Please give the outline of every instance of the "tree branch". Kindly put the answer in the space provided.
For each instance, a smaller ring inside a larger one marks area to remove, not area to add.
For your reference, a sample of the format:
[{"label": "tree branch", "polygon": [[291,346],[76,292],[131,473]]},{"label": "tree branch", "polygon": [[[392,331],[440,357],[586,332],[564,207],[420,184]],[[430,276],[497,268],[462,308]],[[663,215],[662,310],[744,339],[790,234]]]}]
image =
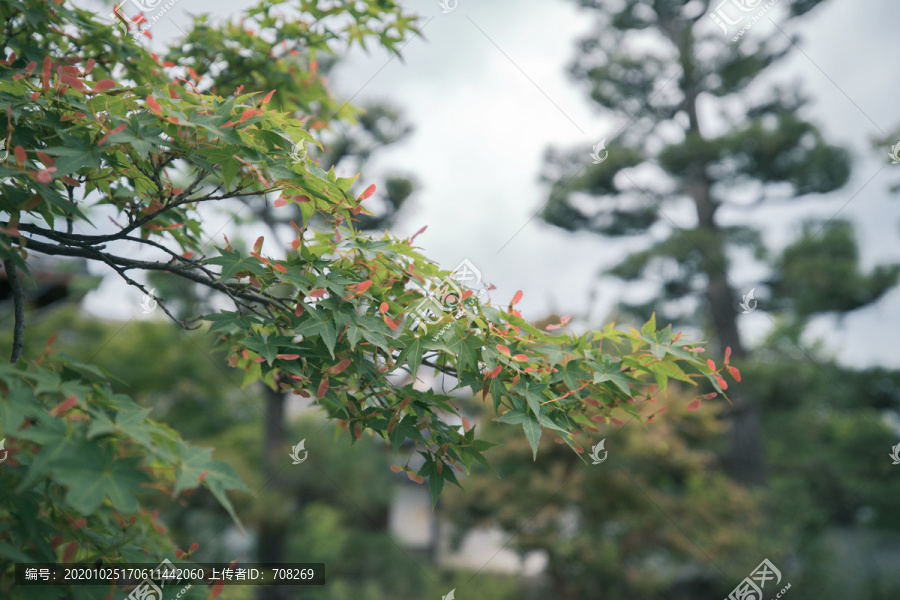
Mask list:
[{"label": "tree branch", "polygon": [[[45,254],[85,258],[105,262],[121,275],[124,271],[132,269],[151,271],[165,271],[224,293],[237,303],[248,308],[247,306],[237,301],[238,298],[250,302],[256,302],[275,306],[284,310],[290,309],[282,300],[272,296],[253,293],[237,289],[233,286],[216,281],[214,277],[201,275],[194,270],[203,269],[201,265],[188,264],[184,265],[151,261],[139,261],[106,253],[88,245],[68,245],[64,242],[53,244],[38,241],[31,238],[25,238],[26,242],[23,247]],[[122,267],[121,272],[115,267]]]},{"label": "tree branch", "polygon": [[[187,198],[198,182],[196,181],[191,183],[189,188],[167,203],[160,210],[136,219],[115,233],[102,235],[86,235],[62,232],[55,230],[51,232],[57,235],[64,235],[72,240],[93,244],[116,241],[123,239],[134,230],[152,221],[171,209],[189,204],[255,196],[267,193],[272,190],[257,192],[240,192],[240,188],[225,195],[216,196],[212,195],[215,191],[207,195],[193,198]],[[43,235],[50,230],[27,224],[22,224],[21,230]]]}]

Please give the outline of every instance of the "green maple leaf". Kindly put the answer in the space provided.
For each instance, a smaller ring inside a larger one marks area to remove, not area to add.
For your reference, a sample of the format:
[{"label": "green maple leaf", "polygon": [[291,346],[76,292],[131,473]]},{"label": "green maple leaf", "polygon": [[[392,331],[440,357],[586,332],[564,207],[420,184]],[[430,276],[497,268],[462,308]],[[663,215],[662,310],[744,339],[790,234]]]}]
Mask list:
[{"label": "green maple leaf", "polygon": [[526,413],[522,422],[522,426],[533,452],[533,458],[536,460],[539,442],[542,434],[542,429],[541,425],[532,413]]},{"label": "green maple leaf", "polygon": [[141,484],[151,480],[140,468],[140,458],[118,458],[111,449],[91,443],[84,442],[77,445],[74,451],[60,458],[52,467],[52,478],[58,483],[67,487],[66,501],[76,510],[86,515],[94,514],[107,497],[118,511],[125,513],[137,512],[140,508],[136,495],[141,489]]},{"label": "green maple leaf", "polygon": [[324,313],[326,309],[313,309],[311,308],[304,313],[305,320],[294,328],[294,333],[305,338],[316,336],[320,337],[327,347],[332,357],[334,356],[334,349],[337,337],[334,321],[328,318]]},{"label": "green maple leaf", "polygon": [[406,359],[412,376],[415,377],[419,367],[421,364],[427,341],[425,337],[416,337],[410,333],[405,333],[399,340],[406,342],[406,347],[402,349],[397,360],[397,365],[402,364]]},{"label": "green maple leaf", "polygon": [[226,510],[240,530],[243,531],[243,527],[225,491],[229,489],[246,492],[252,492],[228,464],[223,462],[212,459],[212,449],[190,446],[179,441],[178,446],[179,462],[176,473],[176,482],[174,490],[175,495],[186,489],[192,489],[200,486],[200,477],[206,473],[202,482]]},{"label": "green maple leaf", "polygon": [[220,282],[233,277],[238,273],[242,271],[247,271],[259,275],[264,274],[265,271],[261,262],[254,258],[242,258],[239,251],[217,248],[222,256],[207,259],[207,263],[222,266],[222,271],[220,277]]},{"label": "green maple leaf", "polygon": [[641,381],[633,377],[627,375],[620,370],[620,363],[613,361],[609,356],[601,356],[600,361],[590,364],[594,369],[594,383],[600,383],[608,381],[612,382],[628,396],[632,396],[629,384],[640,384]]}]

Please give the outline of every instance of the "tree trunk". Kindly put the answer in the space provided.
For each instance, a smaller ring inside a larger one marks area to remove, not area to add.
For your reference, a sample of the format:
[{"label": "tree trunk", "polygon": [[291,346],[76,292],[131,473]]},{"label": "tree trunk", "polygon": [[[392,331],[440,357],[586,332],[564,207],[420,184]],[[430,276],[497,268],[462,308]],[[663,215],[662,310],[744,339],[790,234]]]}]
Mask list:
[{"label": "tree trunk", "polygon": [[[285,410],[285,395],[280,391],[276,391],[265,385],[266,414],[264,418],[263,464],[264,481],[268,482],[267,489],[274,491],[279,490],[284,486],[277,474],[280,470],[277,465],[283,465],[288,458],[285,449],[283,425]],[[285,532],[284,523],[263,519],[259,532],[257,554],[261,563],[276,564],[284,562]],[[284,600],[286,590],[290,589],[295,591],[294,598],[299,598],[296,587],[290,588],[279,586],[258,586],[257,591],[257,600]]]},{"label": "tree trunk", "polygon": [[[766,481],[766,471],[759,414],[758,408],[752,397],[743,390],[737,390],[729,395],[733,407],[730,414],[732,424],[728,451],[725,458],[725,465],[733,479],[745,485],[764,485]],[[716,334],[715,340],[721,352],[727,347],[732,348],[732,358],[739,362],[746,354],[741,342],[736,323],[735,297],[723,271],[716,271],[708,274],[709,278],[707,293],[707,300],[710,307],[713,327]]]},{"label": "tree trunk", "polygon": [[[736,295],[728,282],[725,246],[721,232],[715,222],[716,205],[711,196],[712,182],[708,176],[708,161],[698,157],[686,173],[686,193],[694,200],[699,222],[698,228],[712,234],[702,236],[703,240],[714,239],[713,243],[703,248],[705,271],[708,278],[706,294],[715,341],[722,354],[727,346],[731,348],[733,358],[739,360],[745,357],[746,353],[741,341],[736,321]],[[755,401],[745,392],[736,390],[730,397],[734,408],[731,412],[732,426],[728,450],[725,460],[726,467],[734,480],[745,485],[764,485],[766,480],[766,474],[759,416]],[[681,63],[684,72],[681,87],[685,97],[685,109],[689,119],[688,136],[702,137],[697,108],[697,90],[692,59],[694,44],[688,27],[680,43]]]},{"label": "tree trunk", "polygon": [[554,587],[554,600],[576,600],[576,596],[573,592],[569,578],[565,574],[561,572],[557,565],[558,558],[550,554],[547,574]]}]

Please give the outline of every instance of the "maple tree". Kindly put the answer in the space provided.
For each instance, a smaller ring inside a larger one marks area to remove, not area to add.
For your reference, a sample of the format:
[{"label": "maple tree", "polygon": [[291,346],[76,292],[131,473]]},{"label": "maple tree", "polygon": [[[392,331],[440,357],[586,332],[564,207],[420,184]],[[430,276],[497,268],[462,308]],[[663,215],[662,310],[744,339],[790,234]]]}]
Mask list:
[{"label": "maple tree", "polygon": [[[478,437],[471,424],[455,425],[454,394],[401,383],[394,376],[432,369],[491,403],[499,422],[521,426],[534,455],[545,429],[580,453],[573,434],[600,423],[640,417],[631,400],[649,382],[664,390],[671,378],[693,385],[706,378],[719,393],[728,387],[715,364],[697,357],[703,348],[651,318],[641,330],[618,331],[613,324],[581,335],[563,330],[565,321],[541,331],[515,310],[521,291],[503,308],[462,289],[450,310],[428,290],[446,289],[451,274],[426,259],[407,238],[362,236],[354,226],[375,188],[325,170],[296,148],[298,143],[319,144],[318,132],[335,119],[353,118],[333,101],[309,60],[310,49],[374,38],[391,50],[416,29],[394,1],[294,3],[300,15],[274,14],[281,2],[264,2],[249,11],[241,24],[227,23],[215,30],[219,46],[230,47],[250,36],[275,73],[285,73],[285,88],[255,90],[250,72],[246,84],[230,90],[212,74],[213,62],[192,62],[181,45],[162,58],[142,47],[120,29],[68,4],[21,0],[0,6],[5,60],[0,61],[0,120],[11,155],[0,167],[0,251],[18,309],[23,305],[21,277],[29,277],[29,257],[35,254],[81,258],[101,264],[151,297],[136,273],[161,272],[215,290],[234,308],[178,321],[185,327],[207,326],[229,352],[228,364],[245,372],[244,380],[309,397],[356,441],[368,432],[397,447],[410,439],[425,460],[421,468],[395,467],[429,487],[435,502],[446,482],[459,485],[456,472],[465,472],[493,444]],[[139,497],[146,487],[177,498],[201,485],[209,489],[239,523],[226,491],[248,491],[225,463],[213,460],[209,449],[193,448],[123,395],[111,393],[105,374],[89,364],[47,351],[39,358],[20,357],[25,333],[24,312],[17,310],[12,361],[0,369],[2,433],[12,454],[0,473],[8,498],[0,509],[0,571],[9,572],[11,561],[104,560],[139,562],[158,559],[171,544],[152,514],[142,512]],[[300,212],[288,248],[267,247],[263,236],[246,252],[204,228],[205,207],[247,201]],[[212,28],[202,18],[191,33]],[[253,31],[253,25],[275,33],[267,38]],[[174,321],[164,298],[154,298]]]}]

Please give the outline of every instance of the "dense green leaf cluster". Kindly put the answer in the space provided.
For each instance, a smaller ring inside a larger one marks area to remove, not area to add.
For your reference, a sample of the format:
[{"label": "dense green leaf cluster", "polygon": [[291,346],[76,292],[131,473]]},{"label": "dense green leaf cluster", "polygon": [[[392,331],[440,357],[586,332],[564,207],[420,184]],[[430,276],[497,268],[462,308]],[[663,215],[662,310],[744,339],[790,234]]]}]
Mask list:
[{"label": "dense green leaf cluster", "polygon": [[[227,463],[212,459],[212,449],[188,445],[173,429],[149,419],[150,410],[136,404],[127,396],[113,392],[105,374],[95,367],[64,356],[51,359],[48,352],[41,360],[13,365],[0,363],[3,400],[0,404],[0,424],[8,454],[0,469],[0,554],[4,579],[11,575],[11,562],[72,562],[145,563],[149,554],[159,560],[173,551],[165,529],[156,519],[157,515],[143,508],[139,498],[150,490],[173,499],[184,497],[203,485],[241,525],[225,490],[250,491]],[[56,598],[54,588],[30,588],[33,598]],[[82,597],[104,597],[109,587],[101,590],[85,588]]]}]

